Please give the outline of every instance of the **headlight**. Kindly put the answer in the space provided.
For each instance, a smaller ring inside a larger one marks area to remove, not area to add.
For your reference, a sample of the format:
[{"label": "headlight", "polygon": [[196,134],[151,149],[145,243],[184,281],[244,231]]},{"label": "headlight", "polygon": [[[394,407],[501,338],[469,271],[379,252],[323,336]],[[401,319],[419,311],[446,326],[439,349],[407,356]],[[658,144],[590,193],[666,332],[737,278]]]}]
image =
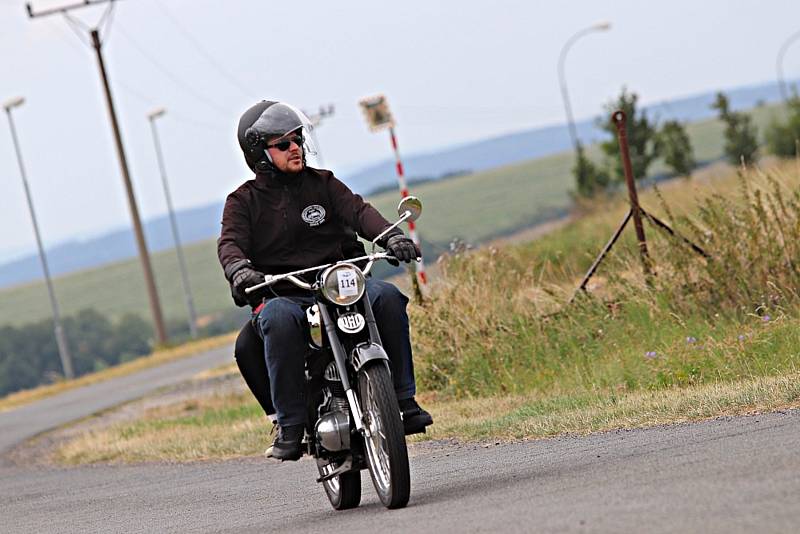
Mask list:
[{"label": "headlight", "polygon": [[336,305],[347,306],[353,304],[361,298],[365,290],[365,278],[361,270],[356,266],[349,263],[341,263],[328,268],[322,273],[322,286],[321,291],[324,297]]}]

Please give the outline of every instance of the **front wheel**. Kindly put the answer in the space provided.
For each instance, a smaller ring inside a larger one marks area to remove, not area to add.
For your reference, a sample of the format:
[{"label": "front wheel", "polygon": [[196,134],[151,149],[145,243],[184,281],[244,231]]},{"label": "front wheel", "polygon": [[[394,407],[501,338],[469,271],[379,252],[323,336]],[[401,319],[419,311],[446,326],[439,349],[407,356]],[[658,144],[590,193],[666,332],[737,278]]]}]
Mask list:
[{"label": "front wheel", "polygon": [[365,433],[364,437],[368,468],[375,488],[382,503],[388,508],[402,508],[408,503],[410,492],[410,478],[408,456],[403,425],[390,373],[384,361],[369,362],[358,374],[360,402],[364,418]]},{"label": "front wheel", "polygon": [[[322,483],[326,493],[333,508],[337,510],[343,510],[357,507],[361,499],[361,476],[360,471],[356,470],[343,473]],[[318,460],[318,468],[321,475],[325,475],[334,470],[338,466],[334,463],[330,463]]]}]

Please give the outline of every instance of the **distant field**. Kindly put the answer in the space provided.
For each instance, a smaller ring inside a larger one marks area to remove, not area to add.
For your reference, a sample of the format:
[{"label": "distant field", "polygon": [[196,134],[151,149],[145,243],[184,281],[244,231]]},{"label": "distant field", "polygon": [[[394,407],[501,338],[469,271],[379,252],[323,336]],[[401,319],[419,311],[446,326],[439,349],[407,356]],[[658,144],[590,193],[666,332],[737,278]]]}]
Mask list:
[{"label": "distant field", "polygon": [[[562,153],[488,171],[437,182],[423,184],[411,191],[422,198],[425,208],[419,224],[420,234],[428,244],[427,253],[442,253],[455,236],[475,244],[538,223],[568,209],[570,205],[569,191],[573,188],[571,153]],[[61,277],[55,280],[56,293],[64,315],[68,315],[85,308],[95,308],[113,318],[130,311],[148,316],[148,305],[139,262],[135,259]],[[214,314],[233,306],[216,257],[215,240],[210,240],[188,245],[185,250],[196,306],[200,315]],[[49,317],[50,312],[44,283],[34,283],[0,291],[0,325],[18,325]],[[176,257],[171,250],[152,255],[165,317],[181,321],[186,315]],[[698,161],[712,161],[722,157],[723,127],[717,120],[692,123],[688,128]],[[398,193],[388,192],[369,199],[388,218],[392,219],[398,199]],[[766,106],[752,110],[754,120],[761,130],[780,109]],[[590,155],[598,157],[598,148],[590,147]],[[654,173],[664,172],[658,163],[653,168]]]}]

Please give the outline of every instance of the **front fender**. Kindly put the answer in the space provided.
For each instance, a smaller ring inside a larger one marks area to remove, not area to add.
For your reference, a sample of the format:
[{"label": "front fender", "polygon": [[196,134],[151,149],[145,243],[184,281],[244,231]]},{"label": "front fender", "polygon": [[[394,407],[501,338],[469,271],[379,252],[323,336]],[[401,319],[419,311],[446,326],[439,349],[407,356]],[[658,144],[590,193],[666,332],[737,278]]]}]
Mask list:
[{"label": "front fender", "polygon": [[375,360],[382,360],[389,362],[388,356],[382,346],[375,343],[362,343],[354,348],[351,354],[351,362],[356,371],[359,371],[367,362]]}]

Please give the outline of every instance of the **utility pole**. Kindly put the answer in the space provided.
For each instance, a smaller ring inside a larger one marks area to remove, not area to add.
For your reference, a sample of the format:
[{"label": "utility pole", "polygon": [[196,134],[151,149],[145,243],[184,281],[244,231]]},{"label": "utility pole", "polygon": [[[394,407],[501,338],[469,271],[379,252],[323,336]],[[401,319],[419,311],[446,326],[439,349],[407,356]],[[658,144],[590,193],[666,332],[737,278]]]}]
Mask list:
[{"label": "utility pole", "polygon": [[[109,113],[122,175],[132,220],[140,260],[142,267],[152,315],[157,342],[164,345],[167,340],[167,335],[149,254],[146,243],[128,167],[126,156],[102,53],[102,42],[97,27],[89,29],[92,46],[95,50]],[[25,4],[29,18],[34,18],[57,14],[67,15],[70,10],[105,3],[113,4],[114,0],[84,0],[80,3],[42,11],[35,13],[30,3]]]},{"label": "utility pole", "polygon": [[189,318],[189,322],[190,334],[192,338],[197,338],[198,334],[197,327],[197,318],[190,284],[181,242],[178,229],[177,221],[172,203],[162,149],[156,125],[156,119],[164,115],[166,111],[163,107],[150,112],[147,116],[150,124],[160,173],[170,221],[184,292]]},{"label": "utility pole", "polygon": [[19,97],[5,103],[4,108],[7,114],[12,138],[16,153],[19,167],[33,227],[41,264],[44,274],[53,316],[55,338],[65,378],[70,379],[74,378],[74,374],[71,355],[61,322],[58,303],[56,298],[48,264],[39,229],[27,177],[26,171],[23,163],[22,154],[11,111],[24,103],[24,97]]},{"label": "utility pole", "polygon": [[315,132],[317,127],[321,124],[323,119],[326,119],[334,114],[334,104],[330,104],[326,107],[321,105],[317,113],[310,114],[306,114],[315,130],[310,133],[314,139],[316,147],[316,159],[319,166],[324,168],[324,165],[319,142]]}]

